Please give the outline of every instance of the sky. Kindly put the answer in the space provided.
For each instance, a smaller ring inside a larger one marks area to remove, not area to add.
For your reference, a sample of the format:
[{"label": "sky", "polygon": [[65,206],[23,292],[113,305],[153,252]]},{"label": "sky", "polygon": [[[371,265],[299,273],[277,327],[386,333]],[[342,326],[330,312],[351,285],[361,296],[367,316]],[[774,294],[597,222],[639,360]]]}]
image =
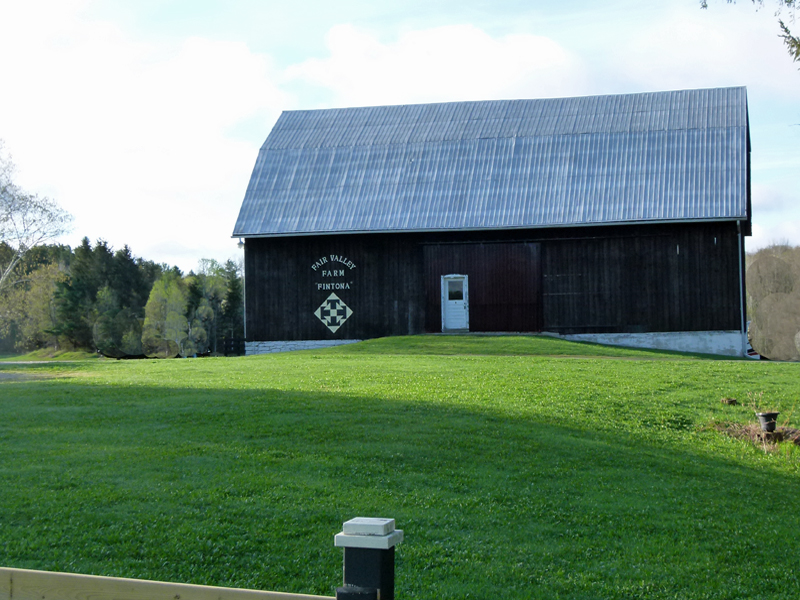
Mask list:
[{"label": "sky", "polygon": [[277,1],[269,0],[0,0],[0,135],[17,168],[14,180],[27,191],[51,197],[74,216],[74,230],[58,241],[75,247],[84,236],[107,241],[116,250],[127,244],[136,256],[192,271],[202,257],[222,261],[241,257],[232,231],[260,147],[282,110],[473,100],[561,97],[747,85],[752,145],[753,236],[745,240],[749,251],[774,243],[800,243],[800,64],[792,62],[781,42],[773,4],[758,10],[750,3],[709,0],[709,8],[701,11],[698,0],[611,0],[601,3],[588,0],[404,0]]}]

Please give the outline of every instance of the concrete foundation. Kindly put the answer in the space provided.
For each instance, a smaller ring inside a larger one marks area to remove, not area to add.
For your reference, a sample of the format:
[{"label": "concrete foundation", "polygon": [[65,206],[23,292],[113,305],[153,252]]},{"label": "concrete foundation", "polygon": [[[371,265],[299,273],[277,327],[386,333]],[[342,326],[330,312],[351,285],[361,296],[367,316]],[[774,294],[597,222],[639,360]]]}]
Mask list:
[{"label": "concrete foundation", "polygon": [[310,340],[288,341],[267,341],[245,342],[245,355],[250,355],[283,352],[301,350],[319,349],[359,342],[360,340],[355,339],[351,340]]},{"label": "concrete foundation", "polygon": [[730,356],[743,356],[743,334],[739,331],[697,331],[695,332],[662,332],[640,333],[612,333],[560,335],[558,337],[572,341],[581,341],[612,345],[640,348],[702,353]]}]

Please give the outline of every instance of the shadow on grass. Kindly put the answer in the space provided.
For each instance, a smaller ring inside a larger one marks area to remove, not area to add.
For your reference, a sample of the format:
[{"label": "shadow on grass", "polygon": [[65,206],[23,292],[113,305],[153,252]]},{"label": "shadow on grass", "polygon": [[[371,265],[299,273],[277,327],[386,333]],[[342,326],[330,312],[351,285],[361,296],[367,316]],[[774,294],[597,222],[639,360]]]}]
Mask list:
[{"label": "shadow on grass", "polygon": [[294,392],[265,389],[211,391],[159,386],[58,385],[52,382],[3,383],[0,484],[0,565],[330,595],[341,580],[341,552],[332,546],[342,521],[357,516],[392,516],[407,535],[398,552],[398,598],[502,597],[507,598],[685,598],[776,597],[797,586],[796,560],[800,546],[793,533],[800,525],[800,486],[796,477],[754,464],[649,441],[638,432],[586,431],[532,418],[508,417],[495,411],[321,392]]}]

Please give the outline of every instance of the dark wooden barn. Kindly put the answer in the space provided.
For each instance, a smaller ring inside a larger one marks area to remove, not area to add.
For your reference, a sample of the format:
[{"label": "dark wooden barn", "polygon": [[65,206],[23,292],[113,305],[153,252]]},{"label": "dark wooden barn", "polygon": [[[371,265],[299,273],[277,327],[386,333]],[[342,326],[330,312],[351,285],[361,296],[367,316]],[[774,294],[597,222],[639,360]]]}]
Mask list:
[{"label": "dark wooden barn", "polygon": [[323,346],[374,337],[448,331],[495,332],[549,332],[567,337],[641,346],[740,354],[745,340],[743,236],[751,234],[749,130],[745,87],[559,99],[472,102],[284,112],[261,148],[233,235],[245,239],[246,335],[248,353]]}]

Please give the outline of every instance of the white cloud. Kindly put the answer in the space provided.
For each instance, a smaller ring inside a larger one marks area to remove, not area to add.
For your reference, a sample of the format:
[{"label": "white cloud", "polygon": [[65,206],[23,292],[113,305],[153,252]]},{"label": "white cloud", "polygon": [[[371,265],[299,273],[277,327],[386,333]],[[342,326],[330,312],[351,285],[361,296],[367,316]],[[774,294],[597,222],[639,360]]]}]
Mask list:
[{"label": "white cloud", "polygon": [[746,248],[748,253],[773,244],[787,244],[795,246],[800,246],[800,220],[788,220],[772,225],[765,226],[753,222],[752,237],[746,238]]},{"label": "white cloud", "polygon": [[223,258],[235,251],[235,242],[229,239],[260,142],[238,141],[227,132],[239,122],[258,116],[264,124],[255,137],[262,138],[288,100],[275,83],[278,75],[266,56],[253,54],[243,43],[191,38],[175,43],[143,43],[132,39],[112,24],[81,19],[81,3],[48,3],[25,3],[0,9],[0,66],[4,89],[14,91],[0,95],[0,132],[19,167],[19,182],[30,190],[49,194],[76,216],[76,236],[103,237],[117,248],[128,242],[137,255],[194,268],[196,257],[188,263],[180,254],[150,255],[159,243],[177,239],[196,252]]},{"label": "white cloud", "polygon": [[786,190],[772,185],[752,184],[752,199],[753,209],[756,214],[772,213],[795,209],[800,205],[800,190],[794,190],[793,194]]},{"label": "white cloud", "polygon": [[650,26],[641,28],[621,38],[611,58],[614,70],[628,79],[638,81],[648,89],[675,89],[743,85],[763,91],[800,92],[800,76],[778,37],[778,23],[771,10],[756,11],[749,5],[728,5],[717,3],[704,12],[696,7],[677,6],[660,20]]},{"label": "white cloud", "polygon": [[381,43],[373,33],[348,25],[337,25],[330,30],[326,40],[330,55],[325,58],[313,58],[287,69],[287,80],[298,80],[327,88],[334,93],[336,104],[341,106],[390,104],[525,97],[550,97],[581,93],[584,89],[584,75],[578,61],[563,48],[546,37],[522,34],[493,38],[477,27],[470,25],[456,25],[402,33],[394,43]]},{"label": "white cloud", "polygon": [[[81,235],[106,238],[116,248],[127,242],[138,256],[193,269],[200,255],[224,259],[237,251],[229,237],[260,145],[281,109],[321,107],[315,100],[326,93],[340,106],[509,98],[533,98],[725,85],[748,85],[753,127],[753,195],[758,239],[796,239],[799,200],[796,196],[798,155],[796,98],[800,97],[800,76],[777,37],[777,22],[769,10],[754,12],[750,3],[717,3],[703,12],[692,2],[596,12],[584,19],[556,8],[547,10],[551,17],[516,23],[512,14],[499,15],[494,23],[506,22],[506,31],[528,28],[515,34],[492,36],[476,25],[464,24],[399,32],[391,25],[382,31],[390,41],[369,30],[341,23],[328,31],[326,56],[311,57],[280,72],[268,55],[254,53],[241,41],[171,36],[168,30],[146,41],[133,36],[114,23],[85,17],[88,0],[0,2],[0,131],[19,167],[18,180],[25,188],[52,196],[77,217],[74,244]],[[302,94],[296,99],[288,95],[287,88]],[[773,227],[769,219],[786,221]],[[235,136],[250,127],[251,134]]]}]

